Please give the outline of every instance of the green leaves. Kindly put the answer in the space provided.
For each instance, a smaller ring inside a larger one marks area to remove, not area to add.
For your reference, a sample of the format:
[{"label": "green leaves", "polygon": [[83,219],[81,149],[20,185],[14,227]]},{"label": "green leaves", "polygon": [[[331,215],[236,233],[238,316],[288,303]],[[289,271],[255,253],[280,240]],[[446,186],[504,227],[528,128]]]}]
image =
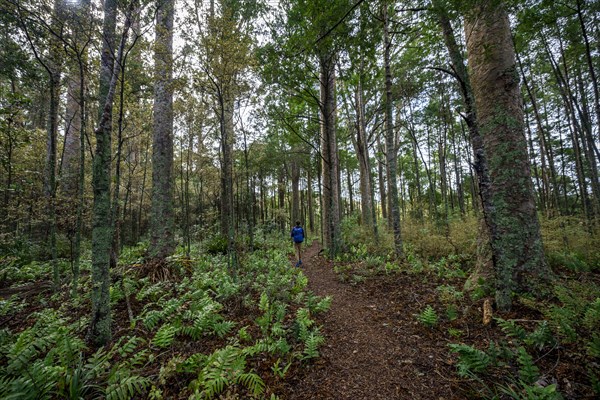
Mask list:
[{"label": "green leaves", "polygon": [[458,374],[463,377],[467,377],[474,373],[480,373],[485,371],[492,362],[491,357],[485,352],[465,344],[449,344],[451,351],[459,355],[459,360],[457,365],[458,369]]},{"label": "green leaves", "polygon": [[417,320],[426,326],[430,328],[431,328],[437,324],[438,320],[438,316],[437,314],[431,305],[428,305],[421,313],[416,316]]}]

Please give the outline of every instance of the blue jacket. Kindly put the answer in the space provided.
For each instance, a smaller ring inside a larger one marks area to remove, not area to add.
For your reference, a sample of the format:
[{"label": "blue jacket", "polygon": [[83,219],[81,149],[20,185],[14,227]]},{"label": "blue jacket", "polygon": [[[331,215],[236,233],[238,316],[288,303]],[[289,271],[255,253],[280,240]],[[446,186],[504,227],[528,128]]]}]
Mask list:
[{"label": "blue jacket", "polygon": [[302,227],[296,226],[292,228],[291,232],[291,236],[293,239],[295,243],[302,243],[304,239],[304,231]]}]

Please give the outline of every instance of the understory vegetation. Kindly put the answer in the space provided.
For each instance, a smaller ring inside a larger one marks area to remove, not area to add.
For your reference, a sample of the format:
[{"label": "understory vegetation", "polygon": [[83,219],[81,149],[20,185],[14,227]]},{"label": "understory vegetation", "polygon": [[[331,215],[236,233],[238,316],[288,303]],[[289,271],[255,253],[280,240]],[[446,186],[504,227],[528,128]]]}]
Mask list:
[{"label": "understory vegetation", "polygon": [[448,358],[466,388],[464,395],[469,398],[502,399],[536,399],[597,398],[600,394],[600,268],[600,241],[598,235],[592,235],[578,219],[562,217],[549,220],[541,219],[546,256],[556,278],[548,293],[540,298],[535,294],[516,296],[514,309],[507,313],[492,312],[490,324],[484,324],[486,301],[493,304],[492,291],[480,277],[476,284],[467,284],[476,269],[478,228],[475,218],[451,220],[447,226],[407,220],[403,227],[406,259],[403,263],[393,262],[393,242],[391,236],[383,232],[378,240],[369,239],[369,234],[357,226],[356,220],[346,219],[343,231],[348,252],[339,257],[334,267],[341,281],[354,285],[360,284],[370,278],[381,277],[403,281],[410,280],[413,285],[432,286],[432,295],[414,317],[428,335],[448,342]]},{"label": "understory vegetation", "polygon": [[[70,399],[95,398],[118,399],[144,398],[155,399],[187,398],[191,399],[232,398],[277,398],[277,389],[290,370],[319,356],[319,347],[325,342],[314,316],[328,309],[332,299],[319,297],[307,290],[307,279],[300,270],[291,268],[287,253],[288,245],[279,235],[259,235],[255,239],[256,250],[243,256],[233,272],[222,254],[210,255],[207,251],[213,240],[207,240],[194,247],[188,259],[180,248],[160,273],[154,268],[150,275],[144,260],[146,243],[124,249],[118,268],[113,272],[110,296],[115,334],[111,345],[94,350],[86,345],[85,337],[90,315],[89,261],[83,264],[81,281],[76,296],[72,297],[67,284],[54,294],[49,293],[52,267],[47,263],[31,261],[24,248],[0,259],[2,275],[0,309],[0,399],[38,399],[51,398]],[[63,278],[69,275],[67,262],[61,262]]]},{"label": "understory vegetation", "polygon": [[[111,344],[95,351],[85,343],[90,304],[89,252],[83,258],[81,279],[75,297],[69,292],[70,270],[67,258],[59,260],[63,287],[52,295],[52,265],[36,260],[35,247],[15,243],[1,260],[0,311],[0,397],[17,399],[50,398],[101,398],[114,399],[145,398],[277,398],[289,372],[317,358],[325,340],[315,316],[328,310],[332,299],[318,297],[307,289],[308,280],[300,269],[290,268],[290,247],[280,232],[265,233],[259,230],[254,237],[253,252],[243,252],[234,270],[219,247],[220,238],[213,236],[192,247],[189,259],[180,247],[163,268],[149,268],[145,262],[146,242],[124,249],[118,267],[112,272],[111,303],[115,336]],[[394,261],[392,235],[383,229],[375,241],[357,223],[357,218],[346,218],[342,228],[345,250],[332,264],[340,280],[354,286],[377,277],[410,281],[412,285],[433,285],[433,294],[414,317],[427,336],[447,341],[447,357],[465,388],[465,397],[495,399],[555,399],[600,396],[600,284],[600,242],[574,219],[541,220],[546,254],[557,280],[543,300],[519,296],[511,313],[495,313],[489,326],[482,323],[484,304],[491,294],[483,284],[464,289],[477,261],[477,224],[474,218],[456,219],[443,226],[407,220],[404,227],[406,259],[402,262]],[[241,237],[239,247],[247,245]]]}]

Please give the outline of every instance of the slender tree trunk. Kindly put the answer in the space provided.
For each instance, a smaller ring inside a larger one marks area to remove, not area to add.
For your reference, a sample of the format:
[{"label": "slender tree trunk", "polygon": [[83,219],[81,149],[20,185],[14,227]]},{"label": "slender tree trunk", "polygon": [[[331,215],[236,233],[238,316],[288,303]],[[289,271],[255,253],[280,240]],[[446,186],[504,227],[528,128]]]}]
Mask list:
[{"label": "slender tree trunk", "polygon": [[543,38],[544,47],[557,83],[562,98],[566,113],[567,118],[569,122],[569,131],[575,158],[576,173],[579,191],[582,203],[582,210],[588,221],[592,224],[593,218],[591,208],[589,203],[587,185],[583,163],[582,153],[579,140],[579,133],[581,130],[568,89],[569,86],[566,78],[562,73],[558,64],[554,59],[554,57],[545,38]]},{"label": "slender tree trunk", "polygon": [[78,59],[79,87],[78,94],[79,98],[78,103],[81,122],[79,128],[79,144],[78,148],[79,152],[78,163],[78,186],[77,195],[78,199],[77,206],[77,215],[75,233],[72,292],[72,296],[75,297],[77,293],[80,271],[81,245],[81,240],[83,225],[83,215],[85,204],[84,194],[85,168],[85,138],[87,126],[87,121],[85,97],[85,71],[82,57],[79,54]]},{"label": "slender tree trunk", "polygon": [[[383,154],[382,157],[378,159],[378,176],[381,206],[382,212],[382,219],[387,220],[388,216],[387,209],[387,193],[385,181],[385,174],[384,167],[382,159],[385,155]],[[379,152],[384,153],[383,147],[380,142],[380,138],[378,136],[377,140],[378,144]]]},{"label": "slender tree trunk", "polygon": [[310,166],[307,170],[307,204],[308,212],[309,228],[310,232],[314,232],[314,216],[313,199],[312,176]]},{"label": "slender tree trunk", "polygon": [[363,224],[368,228],[375,230],[376,220],[373,219],[372,189],[371,174],[371,168],[368,147],[368,136],[366,131],[365,108],[362,83],[363,78],[362,73],[362,62],[361,65],[361,73],[359,77],[359,82],[356,91],[356,97],[355,101],[357,114],[357,131],[355,143],[355,149],[359,163],[360,184],[361,206],[361,212]]},{"label": "slender tree trunk", "polygon": [[300,172],[300,168],[297,161],[293,160],[291,163],[291,174],[292,196],[291,223],[295,225],[295,222],[300,220],[300,207],[299,188]]},{"label": "slender tree trunk", "polygon": [[513,292],[534,292],[538,285],[549,277],[550,272],[545,262],[542,243],[531,183],[530,168],[524,136],[523,113],[515,57],[508,16],[503,4],[485,3],[477,5],[465,20],[465,31],[473,91],[475,97],[478,121],[486,153],[490,155],[488,167],[490,172],[492,209],[483,210],[491,215],[496,227],[496,234],[491,236],[491,241],[496,277],[496,304],[501,311],[511,309]]},{"label": "slender tree trunk", "polygon": [[391,42],[389,32],[389,22],[387,5],[384,5],[384,56],[385,78],[385,95],[384,99],[385,109],[385,123],[387,178],[389,197],[389,210],[392,222],[391,226],[394,234],[394,245],[396,257],[401,258],[403,257],[402,239],[401,235],[399,203],[397,181],[397,153],[394,129],[393,127],[392,110],[393,106],[392,101],[392,82],[390,52]]},{"label": "slender tree trunk", "polygon": [[[556,181],[556,174],[554,165],[550,150],[548,148],[544,126],[542,119],[540,115],[536,96],[535,95],[535,89],[532,84],[530,84],[524,71],[523,66],[518,53],[516,53],[517,59],[525,87],[531,103],[538,130],[538,136],[540,147],[540,153],[542,165],[542,172],[545,177],[545,181],[548,186],[549,196],[552,201],[550,208],[553,209],[557,209],[558,205],[558,199]],[[548,159],[550,178],[552,182],[552,190],[548,183],[548,179],[546,171],[546,159]]]},{"label": "slender tree trunk", "polygon": [[592,53],[587,30],[585,23],[583,14],[582,5],[585,4],[585,0],[576,0],[577,14],[580,25],[585,46],[585,50],[586,60],[591,81],[594,95],[594,107],[596,115],[596,120],[597,124],[600,124],[600,91],[593,63]]},{"label": "slender tree trunk", "polygon": [[[473,163],[469,162],[471,179],[472,204],[476,213],[480,208],[485,211],[482,213],[483,218],[478,225],[477,258],[476,269],[464,286],[468,289],[480,285],[479,281],[483,279],[484,281],[494,280],[493,275],[494,262],[490,246],[491,238],[497,235],[497,228],[491,214],[484,210],[492,210],[493,207],[490,188],[491,184],[487,157],[483,143],[483,138],[479,131],[478,121],[474,96],[469,75],[461,50],[458,45],[447,12],[442,3],[436,1],[435,8],[447,49],[450,57],[452,70],[458,82],[465,107],[465,112],[462,116],[468,128],[468,136],[473,154]],[[464,126],[461,119],[461,128],[464,134]],[[472,174],[473,169],[475,173],[476,179]]]}]

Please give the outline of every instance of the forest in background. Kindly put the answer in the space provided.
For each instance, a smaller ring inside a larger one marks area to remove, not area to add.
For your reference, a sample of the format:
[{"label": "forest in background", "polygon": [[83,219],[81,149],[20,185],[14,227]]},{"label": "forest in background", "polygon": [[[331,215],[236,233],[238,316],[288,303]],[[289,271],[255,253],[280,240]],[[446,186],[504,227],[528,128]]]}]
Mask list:
[{"label": "forest in background", "polygon": [[[547,322],[523,327],[509,319],[492,322],[514,342],[483,350],[462,343],[448,349],[459,356],[458,373],[465,379],[486,381],[490,392],[474,390],[480,397],[557,398],[556,383],[539,384],[542,355],[563,351],[584,377],[571,398],[600,394],[598,359],[600,355],[599,221],[600,215],[599,143],[600,129],[600,4],[583,0],[555,1],[227,0],[0,0],[0,294],[0,356],[6,366],[0,373],[0,394],[17,398],[133,397],[143,394],[155,398],[211,398],[230,391],[275,398],[289,368],[299,368],[317,357],[323,337],[315,320],[332,299],[313,295],[302,272],[290,269],[288,237],[293,222],[301,221],[311,241],[318,241],[342,280],[357,285],[375,275],[404,271],[450,279],[437,307],[426,307],[418,319],[427,328],[458,318],[461,308],[493,306],[495,312]],[[516,377],[510,382],[500,372],[477,375],[510,364]],[[269,368],[256,366],[263,354],[273,363]],[[176,347],[169,358],[159,352]],[[460,342],[460,333],[446,332]]]}]

